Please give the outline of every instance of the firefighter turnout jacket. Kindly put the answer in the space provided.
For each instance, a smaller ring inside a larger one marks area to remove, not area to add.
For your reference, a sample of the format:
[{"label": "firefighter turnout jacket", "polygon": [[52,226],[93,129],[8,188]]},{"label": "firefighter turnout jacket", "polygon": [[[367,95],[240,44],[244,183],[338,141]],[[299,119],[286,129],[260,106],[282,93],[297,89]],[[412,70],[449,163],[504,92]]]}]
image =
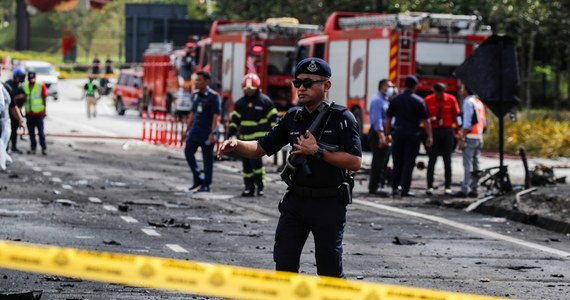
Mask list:
[{"label": "firefighter turnout jacket", "polygon": [[251,97],[244,96],[236,102],[232,113],[228,137],[230,137],[238,135],[238,138],[246,141],[257,140],[261,138],[276,124],[278,113],[272,102],[268,96],[258,91]]}]

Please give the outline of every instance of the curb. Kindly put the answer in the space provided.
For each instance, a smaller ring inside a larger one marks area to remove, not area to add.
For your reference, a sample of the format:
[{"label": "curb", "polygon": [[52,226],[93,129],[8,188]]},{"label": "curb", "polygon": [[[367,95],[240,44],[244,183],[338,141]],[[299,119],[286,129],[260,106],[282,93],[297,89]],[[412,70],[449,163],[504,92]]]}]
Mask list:
[{"label": "curb", "polygon": [[508,219],[514,221],[539,227],[548,230],[559,233],[566,234],[570,234],[570,224],[568,223],[552,219],[537,215],[531,215],[516,211],[513,211],[498,207],[483,204],[474,210],[475,212],[493,216],[496,217],[503,217]]}]

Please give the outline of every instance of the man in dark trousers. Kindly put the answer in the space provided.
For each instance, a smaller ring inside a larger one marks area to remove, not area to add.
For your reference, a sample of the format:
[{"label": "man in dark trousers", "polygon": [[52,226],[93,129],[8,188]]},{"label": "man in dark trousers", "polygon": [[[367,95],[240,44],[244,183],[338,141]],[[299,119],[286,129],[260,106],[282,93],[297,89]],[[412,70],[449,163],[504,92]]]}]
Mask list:
[{"label": "man in dark trousers", "polygon": [[[217,138],[217,129],[220,121],[221,107],[220,95],[209,87],[211,79],[209,72],[201,71],[197,73],[195,85],[197,90],[191,96],[192,102],[192,106],[190,114],[188,118],[187,137],[184,153],[188,164],[193,174],[193,184],[190,190],[198,188],[197,192],[210,192],[210,186],[212,182],[213,170],[213,151]],[[195,154],[199,146],[201,150],[203,159],[203,178],[195,158]]]},{"label": "man in dark trousers", "polygon": [[[23,70],[19,68],[15,68],[13,72],[13,78],[5,82],[10,88],[11,96],[13,96],[14,103],[19,109],[21,111],[26,98],[22,85],[25,79],[25,74]],[[10,138],[11,150],[12,153],[22,153],[17,147],[18,134],[17,132],[22,123],[23,119],[15,117],[14,114],[10,114],[11,124],[11,130],[12,130]]]},{"label": "man in dark trousers", "polygon": [[[426,135],[425,147],[431,147],[433,142],[431,129],[428,112],[422,98],[415,94],[419,80],[414,76],[408,76],[405,80],[405,89],[403,93],[395,97],[391,102],[387,112],[387,118],[385,126],[385,135],[391,135],[392,143],[393,174],[392,185],[392,196],[399,195],[409,197],[415,197],[414,193],[410,192],[411,180],[416,158],[419,152],[421,141],[421,130],[420,123],[422,125]],[[392,119],[395,118],[395,123],[392,131]]]},{"label": "man in dark trousers", "polygon": [[[231,118],[228,137],[233,137],[238,136],[241,140],[248,141],[254,141],[263,137],[276,123],[278,113],[271,99],[260,91],[261,81],[258,75],[250,73],[245,75],[242,81],[242,87],[245,95],[235,103]],[[242,160],[243,170],[242,174],[245,186],[242,196],[249,197],[253,196],[257,186],[257,195],[262,197],[265,184],[265,169],[261,158],[256,158],[252,159],[244,157]]]},{"label": "man in dark trousers", "polygon": [[[297,89],[298,103],[303,107],[294,107],[259,141],[225,140],[218,151],[218,159],[225,153],[234,151],[243,156],[252,158],[276,154],[286,143],[294,147],[291,156],[303,156],[310,173],[299,165],[288,177],[288,189],[278,207],[281,214],[277,225],[274,250],[274,260],[278,271],[299,272],[301,252],[309,234],[313,234],[315,241],[315,254],[318,276],[344,277],[342,262],[342,242],[346,219],[346,206],[350,200],[350,178],[346,176],[347,170],[356,171],[361,167],[361,148],[358,124],[351,112],[342,106],[334,105],[331,111],[325,97],[331,86],[331,69],[325,61],[318,58],[310,57],[298,62],[295,71],[293,85]],[[330,110],[329,120],[323,126],[318,144],[317,139],[308,129],[320,113]],[[324,143],[338,146],[337,151],[330,151],[323,148]]]},{"label": "man in dark trousers", "polygon": [[390,150],[390,146],[384,132],[384,125],[387,117],[386,113],[389,105],[389,99],[394,93],[394,86],[388,79],[383,79],[379,81],[377,94],[372,98],[370,106],[370,127],[368,135],[372,154],[372,160],[368,186],[369,194],[373,194],[385,196],[385,192],[381,190],[384,186],[384,174]]},{"label": "man in dark trousers", "polygon": [[44,119],[46,115],[46,100],[48,93],[46,85],[41,82],[36,80],[36,72],[28,72],[28,81],[24,83],[23,89],[26,95],[24,106],[26,114],[27,126],[30,138],[30,145],[31,147],[27,154],[35,154],[36,152],[37,145],[35,133],[37,128],[38,132],[39,142],[42,149],[42,155],[47,155],[47,147],[44,130]]},{"label": "man in dark trousers", "polygon": [[446,86],[442,83],[438,83],[433,86],[434,93],[425,97],[425,103],[430,116],[430,121],[433,133],[433,143],[432,147],[428,148],[428,153],[429,159],[427,171],[427,195],[432,195],[434,190],[433,186],[434,178],[434,170],[438,155],[442,156],[444,164],[445,176],[444,187],[445,185],[445,195],[452,195],[451,184],[452,175],[451,156],[452,155],[455,137],[454,126],[457,126],[457,117],[460,113],[459,107],[456,98],[452,95],[445,92]]}]

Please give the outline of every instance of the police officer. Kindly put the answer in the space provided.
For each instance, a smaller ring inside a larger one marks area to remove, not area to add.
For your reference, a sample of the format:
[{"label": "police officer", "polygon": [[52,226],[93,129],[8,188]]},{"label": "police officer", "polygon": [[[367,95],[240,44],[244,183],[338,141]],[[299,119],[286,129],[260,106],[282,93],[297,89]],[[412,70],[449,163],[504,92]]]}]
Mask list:
[{"label": "police officer", "polygon": [[[415,196],[410,190],[412,173],[415,165],[415,160],[418,154],[421,141],[421,129],[420,124],[422,124],[426,134],[426,147],[430,147],[433,143],[431,126],[430,125],[428,112],[422,98],[415,94],[419,80],[414,76],[407,76],[405,79],[405,89],[403,93],[395,97],[391,102],[387,112],[387,118],[385,126],[386,135],[392,134],[392,153],[393,165],[392,195],[397,195],[399,187],[401,190],[401,196],[411,197]],[[395,118],[394,129],[392,133],[392,119]]]},{"label": "police officer", "polygon": [[[260,91],[261,80],[257,74],[251,73],[245,75],[242,81],[242,87],[245,95],[236,102],[232,113],[228,135],[230,138],[239,134],[240,139],[246,141],[254,141],[261,138],[276,124],[277,116],[277,111],[271,99]],[[255,194],[255,187],[257,187],[257,195],[262,197],[265,184],[265,170],[261,158],[252,158],[242,158],[243,171],[242,175],[244,179],[245,189],[242,193],[242,196],[250,197]]]},{"label": "police officer", "polygon": [[5,82],[9,87],[8,91],[10,92],[16,106],[19,108],[19,112],[10,114],[11,124],[11,130],[12,130],[10,138],[11,150],[14,153],[22,153],[17,147],[17,139],[18,141],[17,132],[19,127],[22,126],[23,119],[20,115],[26,96],[22,88],[22,84],[25,79],[25,74],[23,70],[19,68],[15,68],[13,72],[13,78]]},{"label": "police officer", "polygon": [[347,188],[345,170],[357,171],[361,165],[361,148],[358,124],[352,114],[344,106],[334,105],[318,141],[338,146],[338,151],[329,151],[317,144],[317,139],[307,130],[323,109],[327,109],[326,95],[331,86],[331,69],[323,59],[309,57],[299,62],[296,66],[293,83],[297,90],[298,101],[302,108],[294,107],[262,138],[257,141],[225,140],[218,151],[218,159],[226,152],[234,151],[246,157],[258,157],[275,154],[288,142],[293,148],[291,155],[301,155],[305,157],[311,173],[308,174],[298,167],[291,177],[292,182],[279,205],[280,217],[277,225],[274,250],[274,260],[278,271],[299,272],[302,249],[310,232],[314,235],[315,242],[317,273],[323,276],[344,277],[342,262],[342,240],[346,220]]},{"label": "police officer", "polygon": [[26,95],[24,106],[26,114],[27,126],[30,138],[30,143],[31,147],[27,154],[35,154],[37,146],[35,131],[37,127],[39,139],[39,142],[42,149],[42,155],[47,155],[47,147],[44,130],[44,119],[46,115],[46,100],[48,93],[46,85],[41,82],[36,80],[36,72],[28,72],[27,77],[28,77],[28,81],[24,83],[23,89]]},{"label": "police officer", "polygon": [[[213,151],[217,137],[217,130],[220,120],[221,106],[221,102],[219,94],[212,90],[209,86],[211,79],[210,73],[203,71],[197,72],[195,85],[197,89],[191,96],[192,102],[192,106],[190,114],[188,118],[187,137],[184,153],[188,164],[192,172],[194,183],[190,190],[198,188],[197,192],[210,192],[210,184],[212,183],[213,167]],[[199,146],[202,152],[204,176],[202,176],[194,155],[197,150]]]}]

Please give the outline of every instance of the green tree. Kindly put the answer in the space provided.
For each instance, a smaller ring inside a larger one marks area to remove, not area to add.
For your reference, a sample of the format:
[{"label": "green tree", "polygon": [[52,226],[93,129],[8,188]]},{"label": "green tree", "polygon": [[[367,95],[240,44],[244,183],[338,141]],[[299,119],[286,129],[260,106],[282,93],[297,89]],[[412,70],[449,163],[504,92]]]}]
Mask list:
[{"label": "green tree", "polygon": [[97,31],[105,22],[110,11],[109,9],[104,9],[103,11],[91,10],[77,10],[66,12],[52,12],[50,18],[54,25],[61,30],[67,29],[74,34],[77,39],[78,45],[83,49],[86,54],[86,59],[89,59],[91,48]]}]

